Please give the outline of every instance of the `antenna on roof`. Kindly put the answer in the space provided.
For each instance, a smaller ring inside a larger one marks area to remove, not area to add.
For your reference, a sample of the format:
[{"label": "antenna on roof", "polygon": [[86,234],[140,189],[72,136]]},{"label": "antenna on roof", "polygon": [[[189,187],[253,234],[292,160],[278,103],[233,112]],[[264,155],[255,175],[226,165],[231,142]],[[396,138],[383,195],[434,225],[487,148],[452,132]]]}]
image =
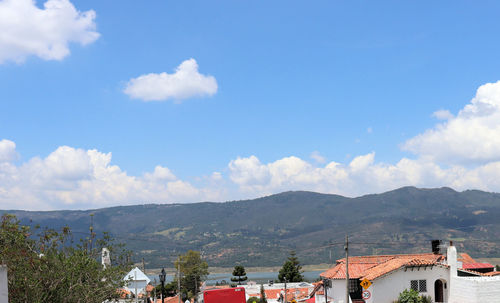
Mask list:
[{"label": "antenna on roof", "polygon": [[441,253],[442,241],[443,240],[431,240],[432,252],[435,254],[439,254]]}]

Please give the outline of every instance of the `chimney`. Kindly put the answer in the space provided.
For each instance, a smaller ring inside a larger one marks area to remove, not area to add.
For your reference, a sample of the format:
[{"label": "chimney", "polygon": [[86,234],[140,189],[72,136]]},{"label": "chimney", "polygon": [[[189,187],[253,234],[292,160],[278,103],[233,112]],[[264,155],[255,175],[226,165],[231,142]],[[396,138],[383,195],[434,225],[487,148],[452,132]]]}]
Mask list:
[{"label": "chimney", "polygon": [[453,243],[454,242],[450,241],[450,244],[447,250],[447,263],[450,267],[450,276],[455,277],[457,276],[457,251],[455,247],[454,248]]},{"label": "chimney", "polygon": [[440,240],[431,240],[432,250],[433,253],[436,254],[440,254],[440,247],[442,243],[442,241]]}]

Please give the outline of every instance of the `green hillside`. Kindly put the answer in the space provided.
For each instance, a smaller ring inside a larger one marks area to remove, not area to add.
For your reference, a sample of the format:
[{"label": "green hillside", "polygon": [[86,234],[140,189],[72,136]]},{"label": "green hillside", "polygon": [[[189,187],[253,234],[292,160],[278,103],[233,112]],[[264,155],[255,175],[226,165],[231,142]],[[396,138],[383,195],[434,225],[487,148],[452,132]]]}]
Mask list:
[{"label": "green hillside", "polygon": [[430,251],[429,239],[454,239],[459,249],[477,257],[500,257],[500,194],[472,190],[459,193],[449,188],[431,189],[419,189],[411,187],[405,187],[389,192],[353,198],[309,192],[287,192],[257,199],[222,203],[154,204],[115,207],[83,211],[56,211],[44,212],[6,211],[16,215],[25,223],[58,228],[68,224],[78,237],[88,234],[90,214],[94,214],[94,229],[98,232],[107,231],[134,251],[136,261],[144,257],[148,267],[171,266],[174,256],[189,249],[201,250],[211,266],[233,266],[238,263],[247,266],[274,266],[282,264],[290,250],[295,250],[303,264],[327,263],[341,256],[343,248],[341,243],[347,233],[353,243],[351,247],[353,254],[398,253]]}]

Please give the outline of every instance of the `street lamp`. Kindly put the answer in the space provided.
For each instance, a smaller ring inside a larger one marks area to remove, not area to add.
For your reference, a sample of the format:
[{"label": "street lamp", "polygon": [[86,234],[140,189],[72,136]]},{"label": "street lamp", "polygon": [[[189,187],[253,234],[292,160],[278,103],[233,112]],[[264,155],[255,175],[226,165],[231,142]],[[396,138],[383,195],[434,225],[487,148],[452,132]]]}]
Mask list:
[{"label": "street lamp", "polygon": [[161,296],[162,303],[164,303],[164,295],[163,297],[164,291],[164,285],[166,277],[166,273],[163,267],[162,270],[160,274],[159,273],[159,278],[161,283],[162,289],[161,287],[162,291]]}]

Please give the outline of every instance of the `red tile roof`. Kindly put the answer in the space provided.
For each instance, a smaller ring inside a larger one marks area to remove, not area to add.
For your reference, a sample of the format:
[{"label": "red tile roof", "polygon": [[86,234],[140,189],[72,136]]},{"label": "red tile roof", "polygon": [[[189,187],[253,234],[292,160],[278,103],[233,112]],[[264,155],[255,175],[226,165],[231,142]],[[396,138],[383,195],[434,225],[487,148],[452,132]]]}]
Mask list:
[{"label": "red tile roof", "polygon": [[471,256],[466,253],[460,253],[458,259],[457,257],[457,261],[464,263],[474,263],[476,262]]},{"label": "red tile roof", "polygon": [[[173,296],[175,297],[170,297],[164,298],[164,303],[178,303],[178,296]],[[156,302],[156,303],[160,303],[162,302],[161,299],[157,299]]]},{"label": "red tile roof", "polygon": [[[296,298],[294,299],[299,299],[309,297],[309,288],[290,288],[292,289],[287,289],[287,299],[290,300]],[[264,290],[265,292],[266,298],[271,299],[275,299],[279,298],[282,291],[284,292],[284,289],[266,289]],[[249,298],[250,297],[255,297],[260,298],[260,292],[258,293],[248,293]]]},{"label": "red tile roof", "polygon": [[415,259],[395,258],[386,262],[373,267],[367,270],[365,274],[362,278],[364,279],[373,280],[380,277],[385,275],[400,268],[405,267],[439,266],[448,267],[448,266],[440,263],[435,260]]},{"label": "red tile roof", "polygon": [[490,269],[494,268],[494,266],[488,263],[463,263],[462,266],[463,269]]},{"label": "red tile roof", "polygon": [[[390,255],[372,256],[361,256],[349,257],[349,278],[357,279],[368,276],[373,279],[381,276],[403,266],[425,266],[434,265],[444,260],[444,256],[439,254],[427,253],[423,254]],[[320,276],[331,279],[345,279],[345,259],[339,259],[334,267],[320,274]]]}]

